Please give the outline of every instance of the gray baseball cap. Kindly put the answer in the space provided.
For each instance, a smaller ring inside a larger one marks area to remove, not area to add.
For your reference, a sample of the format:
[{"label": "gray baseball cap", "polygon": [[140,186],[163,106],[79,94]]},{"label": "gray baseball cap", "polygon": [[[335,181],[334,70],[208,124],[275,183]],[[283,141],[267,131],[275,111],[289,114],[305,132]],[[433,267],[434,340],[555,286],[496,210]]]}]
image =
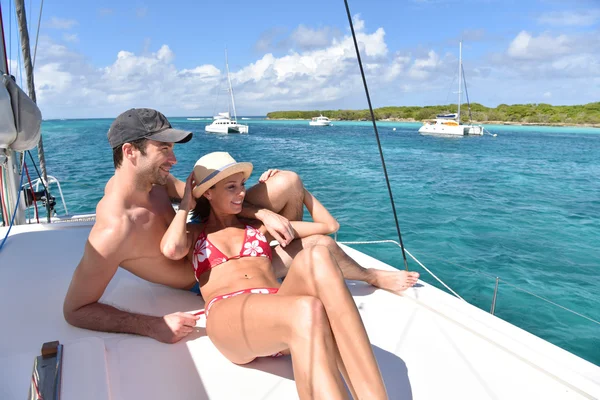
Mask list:
[{"label": "gray baseball cap", "polygon": [[107,134],[109,143],[112,149],[126,143],[145,138],[161,142],[178,143],[185,143],[192,139],[192,132],[174,129],[164,115],[156,110],[145,108],[133,108],[119,115],[112,123]]}]

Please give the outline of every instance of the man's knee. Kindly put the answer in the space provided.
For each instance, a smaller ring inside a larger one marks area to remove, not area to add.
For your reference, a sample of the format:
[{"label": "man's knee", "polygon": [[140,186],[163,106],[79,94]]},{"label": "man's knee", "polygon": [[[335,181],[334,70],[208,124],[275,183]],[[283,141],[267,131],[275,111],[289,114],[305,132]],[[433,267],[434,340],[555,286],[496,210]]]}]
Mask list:
[{"label": "man's knee", "polygon": [[296,193],[303,192],[304,188],[303,183],[299,175],[292,171],[281,171],[276,174],[268,179],[266,183],[272,188],[276,190],[288,191],[292,191]]},{"label": "man's knee", "polygon": [[338,247],[339,247],[337,243],[331,236],[325,235],[317,235],[315,242],[314,241],[315,245],[323,246],[330,250],[330,251]]}]

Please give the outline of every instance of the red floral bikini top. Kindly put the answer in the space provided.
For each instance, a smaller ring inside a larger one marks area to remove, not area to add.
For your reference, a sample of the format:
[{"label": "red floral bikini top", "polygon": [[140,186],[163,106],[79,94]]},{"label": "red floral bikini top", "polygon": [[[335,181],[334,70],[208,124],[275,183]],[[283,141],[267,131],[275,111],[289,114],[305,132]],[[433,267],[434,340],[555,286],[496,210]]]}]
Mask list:
[{"label": "red floral bikini top", "polygon": [[204,229],[198,237],[194,245],[193,264],[195,271],[196,280],[205,272],[227,261],[244,257],[268,257],[271,261],[272,257],[272,252],[265,236],[258,230],[246,224],[244,241],[239,255],[228,257],[209,241]]}]

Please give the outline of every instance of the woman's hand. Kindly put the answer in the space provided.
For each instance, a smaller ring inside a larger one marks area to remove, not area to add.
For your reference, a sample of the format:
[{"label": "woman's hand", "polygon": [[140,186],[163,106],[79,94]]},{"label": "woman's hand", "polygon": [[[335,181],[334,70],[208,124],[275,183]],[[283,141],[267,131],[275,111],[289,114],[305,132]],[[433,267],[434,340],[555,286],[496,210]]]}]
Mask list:
[{"label": "woman's hand", "polygon": [[263,183],[267,181],[270,177],[274,176],[275,174],[279,172],[279,170],[277,169],[269,169],[261,175],[259,179],[259,183]]},{"label": "woman's hand", "polygon": [[192,171],[186,180],[186,184],[184,194],[179,208],[189,211],[195,208],[196,204],[196,200],[193,195],[192,192],[196,185],[196,180],[193,171]]},{"label": "woman's hand", "polygon": [[276,240],[277,240],[282,247],[286,247],[295,237],[294,229],[288,219],[278,214],[263,208],[256,214],[256,218],[262,222],[269,233]]}]

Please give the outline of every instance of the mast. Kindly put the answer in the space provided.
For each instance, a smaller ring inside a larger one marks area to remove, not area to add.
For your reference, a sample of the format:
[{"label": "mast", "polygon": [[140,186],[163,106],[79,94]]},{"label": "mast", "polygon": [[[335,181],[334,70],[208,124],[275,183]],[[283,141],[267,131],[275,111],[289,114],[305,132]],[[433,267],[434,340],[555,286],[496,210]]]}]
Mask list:
[{"label": "mast", "polygon": [[[37,103],[34,80],[33,67],[31,55],[31,48],[29,40],[29,34],[26,16],[24,0],[15,0],[16,10],[21,41],[21,46],[23,58],[23,62],[26,73],[29,96],[34,103]],[[47,215],[47,222],[51,222],[50,198],[50,194],[48,190],[48,181],[42,137],[41,134],[37,146],[37,148],[41,171],[46,190],[46,195],[48,200],[46,205]]]},{"label": "mast", "polygon": [[462,77],[461,71],[462,69],[462,41],[461,39],[459,46],[459,59],[458,74],[459,78],[458,83],[458,104],[457,121],[459,125],[460,123],[460,117],[461,99]]},{"label": "mast", "polygon": [[233,90],[231,82],[229,69],[228,62],[228,58],[227,49],[225,49],[226,66],[228,83],[229,85],[229,90],[231,99],[231,103],[233,107],[234,122],[235,120],[237,123],[237,117],[235,104]]},{"label": "mast", "polygon": [[[19,197],[21,196],[19,179],[21,174],[20,164],[18,160],[18,155],[9,148],[4,149],[0,149],[0,173],[2,176],[3,187],[0,187],[1,196],[4,201],[4,205],[6,208],[3,213],[3,218],[5,226],[9,226],[12,220],[16,224],[21,224],[25,222],[24,203],[19,201]],[[0,5],[0,34],[2,35],[0,42],[0,73],[9,75],[9,68],[6,47],[5,38]],[[18,202],[19,207],[16,206]]]}]

